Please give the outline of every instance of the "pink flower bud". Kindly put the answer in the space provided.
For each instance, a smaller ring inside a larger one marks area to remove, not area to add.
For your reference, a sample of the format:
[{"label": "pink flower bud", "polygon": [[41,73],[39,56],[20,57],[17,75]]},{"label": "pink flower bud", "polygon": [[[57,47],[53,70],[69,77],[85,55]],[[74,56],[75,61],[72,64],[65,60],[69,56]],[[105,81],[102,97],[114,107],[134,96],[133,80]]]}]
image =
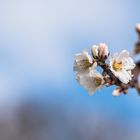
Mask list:
[{"label": "pink flower bud", "polygon": [[93,45],[91,49],[92,54],[94,58],[98,57],[98,46],[97,45]]},{"label": "pink flower bud", "polygon": [[113,91],[112,95],[115,96],[120,96],[121,93],[119,88],[117,88]]},{"label": "pink flower bud", "polygon": [[100,43],[99,46],[98,50],[99,52],[99,56],[102,57],[107,57],[109,53],[108,50],[108,46],[106,44],[102,43]]}]

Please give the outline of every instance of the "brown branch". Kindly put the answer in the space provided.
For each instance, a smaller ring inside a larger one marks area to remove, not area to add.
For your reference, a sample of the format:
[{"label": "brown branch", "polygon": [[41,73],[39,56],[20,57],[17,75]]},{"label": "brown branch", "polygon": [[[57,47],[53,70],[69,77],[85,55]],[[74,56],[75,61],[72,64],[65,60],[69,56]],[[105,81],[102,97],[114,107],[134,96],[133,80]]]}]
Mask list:
[{"label": "brown branch", "polygon": [[[134,75],[131,81],[127,84],[122,83],[112,72],[109,67],[108,64],[107,64],[104,62],[99,62],[98,65],[103,69],[103,73],[102,73],[104,77],[105,83],[108,87],[109,86],[116,85],[120,90],[122,92],[125,94],[127,94],[127,90],[130,88],[136,88],[139,93],[140,93],[140,87],[138,83],[138,77],[140,73],[140,62],[136,64],[136,68],[132,71],[133,75]],[[107,75],[110,77],[105,76]]]}]

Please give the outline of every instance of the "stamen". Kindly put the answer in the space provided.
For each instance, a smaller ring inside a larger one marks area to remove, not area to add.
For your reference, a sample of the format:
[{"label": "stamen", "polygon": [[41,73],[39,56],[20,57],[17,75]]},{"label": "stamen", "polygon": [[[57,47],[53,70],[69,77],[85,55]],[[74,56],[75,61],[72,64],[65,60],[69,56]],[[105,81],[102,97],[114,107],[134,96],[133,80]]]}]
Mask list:
[{"label": "stamen", "polygon": [[122,70],[122,62],[118,62],[114,61],[113,64],[113,68],[115,71],[119,71]]},{"label": "stamen", "polygon": [[100,86],[102,83],[102,79],[99,77],[95,77],[95,80],[94,78],[96,86]]},{"label": "stamen", "polygon": [[92,63],[90,63],[88,59],[84,59],[83,61],[82,59],[81,67],[83,67],[83,69],[86,69],[92,65]]}]

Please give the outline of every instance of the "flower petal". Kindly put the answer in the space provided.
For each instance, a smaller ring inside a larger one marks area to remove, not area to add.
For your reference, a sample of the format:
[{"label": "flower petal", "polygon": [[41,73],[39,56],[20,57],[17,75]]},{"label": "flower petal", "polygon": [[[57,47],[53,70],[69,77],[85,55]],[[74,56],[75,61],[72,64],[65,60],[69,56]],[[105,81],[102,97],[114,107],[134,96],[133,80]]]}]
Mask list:
[{"label": "flower petal", "polygon": [[132,58],[129,57],[128,59],[124,59],[123,61],[123,65],[126,70],[131,70],[135,68],[135,65]]},{"label": "flower petal", "polygon": [[126,84],[133,78],[131,76],[127,71],[123,70],[119,72],[116,74],[116,76],[122,83]]},{"label": "flower petal", "polygon": [[119,55],[117,59],[117,61],[123,61],[121,60],[125,59],[129,57],[129,52],[125,50],[123,50]]}]

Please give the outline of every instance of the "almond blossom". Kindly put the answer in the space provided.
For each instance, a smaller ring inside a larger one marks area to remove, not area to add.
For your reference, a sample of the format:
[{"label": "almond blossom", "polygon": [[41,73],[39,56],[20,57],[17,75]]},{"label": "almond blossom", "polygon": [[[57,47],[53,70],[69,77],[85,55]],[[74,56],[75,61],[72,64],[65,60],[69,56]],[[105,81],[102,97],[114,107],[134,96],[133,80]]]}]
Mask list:
[{"label": "almond blossom", "polygon": [[132,74],[132,70],[133,70],[135,66],[134,62],[130,56],[129,57],[129,52],[125,50],[124,50],[120,53],[116,53],[113,55],[114,56],[110,58],[110,69],[115,76],[123,83],[126,84],[131,80],[133,76]]},{"label": "almond blossom", "polygon": [[83,51],[83,53],[79,53],[75,55],[75,59],[74,66],[73,67],[74,71],[82,71],[86,70],[90,67],[91,67],[93,63],[93,59],[92,58],[88,53],[87,51]]},{"label": "almond blossom", "polygon": [[88,91],[89,95],[93,95],[97,89],[101,89],[103,85],[104,82],[103,77],[99,72],[98,73],[96,69],[96,65],[95,63],[92,67],[87,70],[86,71],[77,73],[77,78],[76,78],[79,83]]}]

